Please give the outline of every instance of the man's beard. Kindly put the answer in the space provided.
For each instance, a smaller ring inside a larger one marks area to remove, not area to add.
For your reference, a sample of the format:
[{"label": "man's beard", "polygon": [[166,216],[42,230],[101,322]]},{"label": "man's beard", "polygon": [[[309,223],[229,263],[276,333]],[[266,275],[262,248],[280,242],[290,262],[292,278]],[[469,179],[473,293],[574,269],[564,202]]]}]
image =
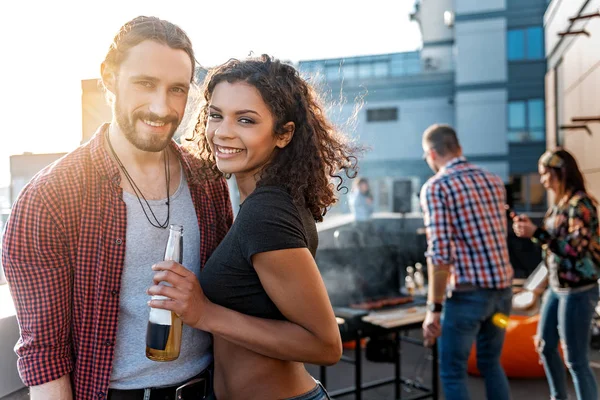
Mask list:
[{"label": "man's beard", "polygon": [[[166,147],[173,137],[181,121],[176,115],[170,115],[162,118],[151,112],[136,111],[129,117],[125,111],[121,108],[118,99],[116,95],[113,112],[116,118],[116,121],[121,131],[129,142],[134,146],[140,150],[150,152],[159,152],[166,148]],[[154,122],[162,122],[166,124],[171,123],[171,131],[165,138],[158,135],[151,135],[144,137],[136,131],[135,124],[137,120],[148,120]]]}]

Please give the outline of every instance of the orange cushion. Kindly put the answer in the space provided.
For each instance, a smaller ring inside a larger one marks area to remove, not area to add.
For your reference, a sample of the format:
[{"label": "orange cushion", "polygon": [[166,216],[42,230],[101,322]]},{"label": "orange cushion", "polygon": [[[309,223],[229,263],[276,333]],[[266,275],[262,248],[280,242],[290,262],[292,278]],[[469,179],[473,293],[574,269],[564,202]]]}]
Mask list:
[{"label": "orange cushion", "polygon": [[[531,317],[523,316],[510,316],[506,332],[505,341],[501,355],[501,364],[508,378],[537,378],[546,376],[538,354],[535,349],[534,338],[536,334],[539,318],[539,314]],[[474,344],[468,362],[468,373],[475,375],[481,375],[477,369],[476,356],[476,349]]]}]

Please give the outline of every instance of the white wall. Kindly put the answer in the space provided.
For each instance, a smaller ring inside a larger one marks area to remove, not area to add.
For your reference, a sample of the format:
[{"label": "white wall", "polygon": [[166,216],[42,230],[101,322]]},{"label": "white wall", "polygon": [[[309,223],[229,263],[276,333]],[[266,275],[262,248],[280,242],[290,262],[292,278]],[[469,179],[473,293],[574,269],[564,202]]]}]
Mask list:
[{"label": "white wall", "polygon": [[[549,6],[544,16],[546,55],[550,55],[561,39],[558,33],[567,30],[570,24],[569,18],[576,16],[581,7],[585,2],[585,0],[554,0]],[[597,12],[600,8],[600,0],[590,0],[582,14]],[[576,22],[570,30],[574,30],[587,29],[587,25],[597,20],[593,19],[589,20],[581,20]],[[572,41],[582,39],[590,39],[585,36],[573,36],[569,37],[565,37],[561,45],[566,48]]]},{"label": "white wall", "polygon": [[482,20],[457,23],[455,28],[456,36],[455,40],[456,52],[456,81],[457,85],[497,82],[505,82],[507,78],[506,47],[506,20],[502,18],[496,18]]},{"label": "white wall", "polygon": [[463,92],[458,92],[456,96],[456,123],[457,133],[465,154],[470,155],[504,155],[508,153],[506,112],[507,92],[504,88],[497,90],[486,90]]},{"label": "white wall", "polygon": [[[486,1],[478,0],[455,0],[455,8],[457,15],[462,14],[483,13],[485,12],[498,11],[506,9],[506,0],[484,0]],[[566,0],[571,1],[573,0]]]},{"label": "white wall", "polygon": [[453,29],[444,25],[444,12],[453,10],[452,0],[422,0],[418,16],[420,23],[422,39],[425,42],[448,40],[453,39]]},{"label": "white wall", "polygon": [[432,71],[437,72],[454,71],[454,61],[453,46],[449,45],[444,45],[442,46],[430,46],[424,47],[421,51],[421,59],[424,63],[426,58],[432,58],[432,64],[436,67]]}]

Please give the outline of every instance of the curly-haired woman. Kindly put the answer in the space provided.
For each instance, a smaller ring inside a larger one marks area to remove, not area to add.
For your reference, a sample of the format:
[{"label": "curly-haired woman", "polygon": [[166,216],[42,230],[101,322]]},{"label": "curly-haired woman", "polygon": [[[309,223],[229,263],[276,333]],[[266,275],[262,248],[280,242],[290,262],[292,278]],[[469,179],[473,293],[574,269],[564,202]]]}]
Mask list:
[{"label": "curly-haired woman", "polygon": [[336,201],[332,178],[341,183],[342,175],[355,176],[355,148],[340,135],[326,118],[314,90],[291,65],[264,56],[244,61],[232,60],[211,71],[205,81],[204,96],[206,103],[201,111],[196,131],[200,157],[208,161],[205,174],[234,175],[240,193],[241,207],[231,230],[204,266],[199,284],[190,273],[167,263],[158,264],[155,281],[167,281],[174,286],[152,286],[150,294],[162,294],[174,300],[163,302],[151,302],[152,307],[167,308],[177,312],[186,324],[213,334],[215,362],[214,388],[216,397],[222,399],[328,399],[325,389],[308,374],[303,363],[330,365],[339,361],[342,352],[340,334],[325,287],[314,259],[318,239],[315,221],[321,221],[328,207]]},{"label": "curly-haired woman", "polygon": [[542,244],[549,273],[550,287],[545,294],[539,322],[537,339],[540,355],[544,364],[552,398],[558,400],[567,399],[566,376],[563,362],[558,351],[559,340],[562,345],[566,364],[571,374],[578,400],[598,399],[596,379],[589,365],[588,354],[591,321],[599,297],[598,282],[600,267],[600,242],[598,234],[598,224],[597,203],[586,191],[584,179],[573,156],[563,148],[543,153],[539,161],[539,172],[543,186],[554,193],[555,202],[546,214],[543,225],[537,228],[526,215],[513,216],[513,228],[517,236],[532,238]]}]

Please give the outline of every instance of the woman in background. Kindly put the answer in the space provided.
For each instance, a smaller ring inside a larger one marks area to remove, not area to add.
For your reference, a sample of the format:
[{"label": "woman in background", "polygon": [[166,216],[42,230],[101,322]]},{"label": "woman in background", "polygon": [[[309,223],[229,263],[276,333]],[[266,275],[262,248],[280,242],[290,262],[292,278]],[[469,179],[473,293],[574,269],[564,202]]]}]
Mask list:
[{"label": "woman in background", "polygon": [[597,203],[586,191],[584,179],[573,156],[561,148],[544,153],[540,158],[538,167],[542,185],[554,195],[554,203],[547,212],[541,227],[536,227],[526,215],[513,216],[513,228],[518,237],[531,238],[541,244],[548,269],[550,286],[544,296],[537,335],[538,349],[544,365],[552,398],[558,400],[567,400],[566,376],[563,363],[558,351],[559,340],[562,344],[566,364],[572,377],[578,400],[598,399],[598,394],[595,376],[589,365],[588,354],[591,333],[590,326],[599,295],[598,283],[600,263],[600,247],[598,229]]}]

